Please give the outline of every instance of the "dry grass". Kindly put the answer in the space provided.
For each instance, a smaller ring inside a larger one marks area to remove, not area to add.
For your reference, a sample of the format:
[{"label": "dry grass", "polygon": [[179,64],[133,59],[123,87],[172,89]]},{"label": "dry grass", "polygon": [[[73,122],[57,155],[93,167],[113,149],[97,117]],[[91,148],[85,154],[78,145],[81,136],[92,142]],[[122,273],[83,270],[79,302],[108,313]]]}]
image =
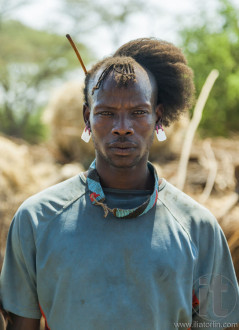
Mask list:
[{"label": "dry grass", "polygon": [[87,144],[81,140],[81,135],[85,126],[83,118],[83,105],[82,98],[83,100],[82,86],[78,83],[70,82],[65,85],[55,93],[46,109],[44,117],[46,122],[50,126],[51,132],[51,139],[49,145],[49,147],[57,160],[62,163],[68,163],[74,161],[80,162],[84,167],[88,167],[94,155],[94,149],[92,141]]},{"label": "dry grass", "polygon": [[0,136],[0,146],[1,154],[5,156],[0,158],[0,201],[1,199],[0,208],[0,268],[1,270],[5,249],[7,233],[13,216],[17,209],[24,200],[31,195],[36,193],[45,188],[75,175],[84,169],[80,164],[75,163],[62,166],[58,165],[52,157],[47,148],[42,146],[31,146],[22,141],[18,141],[11,140],[3,136]]},{"label": "dry grass", "polygon": [[[46,187],[61,181],[76,174],[84,169],[94,157],[94,150],[92,142],[86,144],[81,141],[80,136],[84,126],[82,118],[82,92],[81,87],[78,83],[65,85],[50,103],[46,112],[45,120],[49,123],[52,131],[52,138],[48,146],[30,146],[22,141],[11,140],[6,137],[0,136],[0,147],[1,153],[0,166],[0,270],[2,264],[5,248],[7,234],[12,217],[23,200]],[[218,219],[228,241],[238,280],[239,278],[239,207],[238,203],[232,206],[222,218],[221,215],[225,210],[232,195],[238,192],[239,172],[239,138],[235,136],[234,140],[215,139],[210,142],[217,164],[217,171],[211,194],[205,204]],[[188,121],[186,117],[184,120],[167,130],[168,142],[159,145],[156,141],[151,150],[152,154],[151,158],[157,167],[160,176],[164,177],[173,184],[177,183],[176,177],[179,154]],[[189,163],[185,191],[199,202],[207,182],[209,169],[207,156],[204,151],[202,141],[197,140],[194,144]],[[238,174],[238,179],[235,178],[235,173]],[[63,166],[59,164],[70,163]]]}]

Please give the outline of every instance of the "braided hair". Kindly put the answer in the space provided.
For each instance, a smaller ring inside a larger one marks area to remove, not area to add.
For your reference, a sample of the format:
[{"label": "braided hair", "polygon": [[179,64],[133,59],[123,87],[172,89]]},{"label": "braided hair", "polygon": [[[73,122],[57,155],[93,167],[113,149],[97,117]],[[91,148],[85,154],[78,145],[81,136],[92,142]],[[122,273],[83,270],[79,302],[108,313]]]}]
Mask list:
[{"label": "braided hair", "polygon": [[156,81],[158,91],[157,100],[157,104],[161,103],[164,109],[162,121],[164,125],[167,126],[178,118],[182,112],[189,109],[192,105],[194,98],[194,92],[193,73],[191,69],[187,66],[187,62],[185,57],[180,49],[169,42],[158,40],[154,38],[141,38],[129,42],[120,47],[113,55],[99,62],[93,66],[86,76],[84,92],[85,102],[89,105],[89,83],[99,69],[103,67],[104,69],[92,90],[92,94],[99,88],[110,72],[114,72],[114,78],[119,86],[127,86],[129,81],[135,81],[136,77],[134,71],[134,67],[135,61],[144,68],[152,73]]}]

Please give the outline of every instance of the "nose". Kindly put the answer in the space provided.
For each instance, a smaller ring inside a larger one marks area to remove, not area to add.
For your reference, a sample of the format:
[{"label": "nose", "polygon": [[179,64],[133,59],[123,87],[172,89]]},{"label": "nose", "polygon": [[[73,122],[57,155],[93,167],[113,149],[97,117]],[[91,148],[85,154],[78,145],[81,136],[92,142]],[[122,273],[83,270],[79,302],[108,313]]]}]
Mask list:
[{"label": "nose", "polygon": [[124,117],[120,118],[117,118],[112,129],[112,134],[115,135],[119,136],[132,135],[134,134],[134,129],[133,129],[131,121]]}]

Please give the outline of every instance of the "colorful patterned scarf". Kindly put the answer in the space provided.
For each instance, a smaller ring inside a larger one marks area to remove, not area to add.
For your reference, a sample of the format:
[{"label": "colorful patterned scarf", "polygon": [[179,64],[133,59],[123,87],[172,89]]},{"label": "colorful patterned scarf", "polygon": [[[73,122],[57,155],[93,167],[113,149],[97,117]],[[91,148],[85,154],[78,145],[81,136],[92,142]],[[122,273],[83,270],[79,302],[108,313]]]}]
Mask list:
[{"label": "colorful patterned scarf", "polygon": [[90,193],[90,200],[94,205],[98,205],[102,207],[104,211],[104,217],[106,217],[110,211],[115,217],[122,219],[129,219],[137,217],[142,215],[148,212],[155,204],[157,200],[158,194],[158,185],[159,187],[158,177],[156,171],[153,166],[149,161],[148,163],[148,167],[151,173],[153,173],[155,181],[154,186],[154,191],[150,196],[144,203],[137,207],[132,209],[123,209],[117,208],[111,209],[104,203],[105,199],[105,195],[101,186],[99,176],[96,169],[96,160],[94,160],[90,166],[88,171],[87,182]]}]

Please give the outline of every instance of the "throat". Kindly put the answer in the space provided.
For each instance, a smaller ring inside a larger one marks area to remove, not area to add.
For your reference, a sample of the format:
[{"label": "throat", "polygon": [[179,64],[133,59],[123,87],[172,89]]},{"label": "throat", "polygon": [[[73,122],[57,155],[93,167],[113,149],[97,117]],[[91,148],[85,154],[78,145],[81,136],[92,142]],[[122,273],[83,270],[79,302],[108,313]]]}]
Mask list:
[{"label": "throat", "polygon": [[102,169],[96,165],[96,167],[100,180],[101,185],[105,188],[109,188],[125,190],[152,190],[154,187],[154,178],[153,174],[149,171],[147,163],[144,168],[134,168],[122,169],[112,168],[106,171]]}]

